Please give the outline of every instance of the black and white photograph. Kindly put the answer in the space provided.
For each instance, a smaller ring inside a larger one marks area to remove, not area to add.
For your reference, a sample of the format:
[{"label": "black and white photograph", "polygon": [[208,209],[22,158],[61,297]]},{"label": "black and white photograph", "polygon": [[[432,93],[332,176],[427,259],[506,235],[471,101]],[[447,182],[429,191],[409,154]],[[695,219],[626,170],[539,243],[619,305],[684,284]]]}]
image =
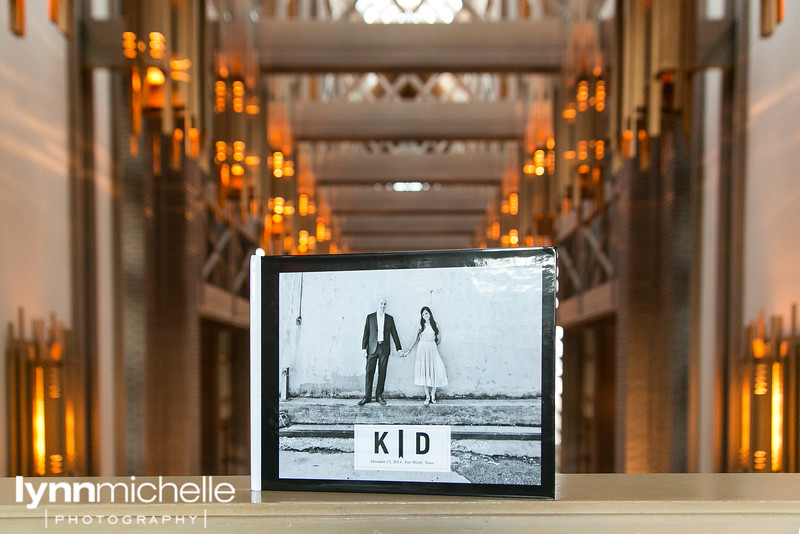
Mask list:
[{"label": "black and white photograph", "polygon": [[494,257],[484,252],[471,262],[462,262],[471,253],[432,255],[400,257],[389,263],[362,254],[355,263],[343,261],[299,267],[284,264],[275,271],[277,298],[274,308],[278,321],[265,321],[268,332],[277,336],[277,367],[268,364],[262,376],[274,382],[269,389],[279,399],[263,399],[266,409],[277,403],[277,479],[284,481],[342,481],[344,486],[369,487],[370,483],[391,483],[471,485],[483,494],[487,487],[550,488],[552,483],[545,480],[552,471],[552,363],[554,250],[531,249]]}]

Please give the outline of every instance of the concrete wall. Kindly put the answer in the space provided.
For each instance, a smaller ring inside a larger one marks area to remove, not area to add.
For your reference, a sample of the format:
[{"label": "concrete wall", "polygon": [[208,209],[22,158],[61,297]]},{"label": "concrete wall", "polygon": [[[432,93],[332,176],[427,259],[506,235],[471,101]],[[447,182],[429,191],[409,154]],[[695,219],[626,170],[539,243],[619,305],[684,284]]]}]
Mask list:
[{"label": "concrete wall", "polygon": [[[541,392],[541,271],[531,268],[515,274],[502,268],[462,268],[290,274],[281,274],[280,367],[290,367],[290,394],[295,395],[359,397],[363,394],[365,359],[360,351],[366,315],[375,311],[379,297],[385,297],[388,303],[386,312],[394,317],[403,347],[408,348],[414,340],[422,306],[430,306],[443,337],[439,350],[447,369],[449,385],[441,390],[441,395],[523,397]],[[422,388],[413,384],[415,351],[403,360],[393,352],[389,362],[386,385],[386,397],[421,396]]]},{"label": "concrete wall", "polygon": [[[5,4],[0,12],[0,107],[2,114],[0,121],[0,259],[0,342],[4,354],[7,344],[7,323],[16,322],[17,308],[23,307],[28,317],[47,319],[52,311],[60,321],[71,327],[68,150],[65,68],[66,41],[55,25],[47,19],[45,2],[28,2],[26,9],[27,31],[25,37],[16,37],[9,32],[8,8]],[[5,360],[0,363],[0,414],[6,414]],[[7,458],[6,423],[0,424],[0,459]],[[0,476],[6,474],[7,465],[4,460],[0,462]],[[30,332],[30,321],[25,325]]]},{"label": "concrete wall", "polygon": [[748,321],[756,317],[762,308],[768,315],[779,314],[788,319],[792,303],[800,302],[800,177],[798,155],[800,151],[800,55],[795,52],[800,45],[800,7],[793,2],[786,2],[786,17],[769,38],[759,37],[759,2],[751,2],[748,112],[747,173],[745,217],[745,247],[743,320]]}]

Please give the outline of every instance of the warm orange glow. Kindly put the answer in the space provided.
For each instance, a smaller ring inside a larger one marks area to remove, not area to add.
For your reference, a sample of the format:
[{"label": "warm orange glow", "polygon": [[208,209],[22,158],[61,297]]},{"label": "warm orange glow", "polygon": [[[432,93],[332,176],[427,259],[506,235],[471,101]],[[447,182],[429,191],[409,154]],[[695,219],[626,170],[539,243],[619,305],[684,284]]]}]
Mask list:
[{"label": "warm orange glow", "polygon": [[742,383],[741,398],[741,440],[740,459],[748,458],[750,449],[750,394],[748,381],[746,380]]},{"label": "warm orange glow", "polygon": [[178,70],[185,71],[189,69],[192,64],[191,60],[187,58],[181,59],[176,58],[170,60],[170,68],[173,70]]},{"label": "warm orange glow", "polygon": [[162,58],[166,49],[165,38],[163,34],[159,32],[150,32],[148,36],[150,40],[150,54],[152,58],[158,59]]},{"label": "warm orange glow", "polygon": [[283,219],[282,215],[276,213],[276,214],[273,215],[272,218],[273,223],[280,223],[284,220]]},{"label": "warm orange glow", "polygon": [[757,364],[755,367],[753,389],[753,394],[761,396],[767,394],[769,385],[768,378],[768,364]]},{"label": "warm orange glow", "polygon": [[766,467],[766,459],[767,455],[766,451],[760,450],[756,450],[753,455],[754,462],[753,467],[757,470],[764,470]]},{"label": "warm orange glow", "polygon": [[231,175],[239,177],[243,175],[245,171],[245,170],[242,164],[236,163],[231,166]]},{"label": "warm orange glow", "polygon": [[519,210],[519,198],[517,193],[511,193],[509,196],[509,202],[508,200],[509,208],[509,214],[513,215],[517,215]]},{"label": "warm orange glow", "polygon": [[766,353],[766,347],[763,338],[754,338],[752,342],[752,346],[753,356],[760,359],[764,357]]},{"label": "warm orange glow", "polygon": [[623,157],[628,158],[633,157],[634,153],[634,147],[632,142],[633,138],[633,134],[632,130],[628,129],[623,132],[622,136],[621,145],[621,150]]},{"label": "warm orange glow", "polygon": [[162,171],[161,162],[161,139],[160,134],[154,134],[152,138],[153,169],[154,176],[160,176]]},{"label": "warm orange glow", "polygon": [[565,160],[571,160],[575,159],[576,155],[576,153],[577,152],[570,150],[563,152],[563,156]]},{"label": "warm orange glow", "polygon": [[491,225],[491,232],[490,236],[492,240],[496,240],[500,239],[500,225],[499,221],[493,221]]},{"label": "warm orange glow", "polygon": [[67,465],[70,466],[74,465],[76,457],[75,428],[75,419],[73,403],[67,400],[65,408],[65,444],[67,460]]},{"label": "warm orange glow", "polygon": [[245,109],[246,113],[250,115],[255,115],[259,113],[260,111],[260,106],[257,104],[246,104]]},{"label": "warm orange glow", "polygon": [[500,239],[501,245],[505,247],[508,247],[510,243],[510,239],[508,235],[502,235]]},{"label": "warm orange glow", "polygon": [[215,143],[216,153],[216,160],[220,163],[225,161],[227,157],[227,144],[223,141],[218,141]]},{"label": "warm orange glow", "polygon": [[44,408],[45,404],[44,381],[44,369],[38,365],[35,369],[34,385],[33,428],[34,464],[35,473],[43,477],[46,473],[45,425],[45,417]]},{"label": "warm orange glow", "polygon": [[189,128],[188,132],[189,146],[189,154],[191,158],[196,159],[199,157],[200,145],[200,134],[198,128]]},{"label": "warm orange glow", "polygon": [[299,245],[303,246],[304,245],[308,245],[309,239],[309,235],[308,231],[304,230],[301,230],[298,235],[298,241]]},{"label": "warm orange glow", "polygon": [[324,220],[318,218],[316,225],[316,238],[319,243],[325,241],[326,233],[326,226]]},{"label": "warm orange glow", "polygon": [[549,137],[546,143],[546,148],[549,150],[553,150],[555,146],[555,142],[554,138],[551,137],[550,139]]},{"label": "warm orange glow", "polygon": [[509,202],[506,198],[501,201],[501,212],[504,214],[509,214],[510,211]]},{"label": "warm orange glow", "polygon": [[535,173],[536,169],[535,165],[531,163],[527,164],[523,167],[523,173],[528,175],[532,175]]},{"label": "warm orange glow", "polygon": [[571,121],[575,119],[577,115],[577,112],[575,108],[569,107],[562,112],[562,117],[568,121]]},{"label": "warm orange glow", "polygon": [[304,193],[299,195],[298,202],[298,212],[300,216],[304,216],[308,215],[308,208],[309,198],[307,194]]},{"label": "warm orange glow", "polygon": [[556,156],[554,150],[548,150],[546,161],[548,173],[553,174],[555,171]]},{"label": "warm orange glow", "polygon": [[148,67],[146,73],[146,79],[149,84],[155,86],[159,86],[165,84],[165,76],[162,70],[157,67]]},{"label": "warm orange glow", "polygon": [[586,141],[582,141],[578,143],[577,155],[579,160],[584,160],[588,158],[588,150],[587,143]]},{"label": "warm orange glow", "polygon": [[519,239],[518,230],[512,228],[509,232],[509,241],[512,246],[514,246],[518,245],[519,241]]},{"label": "warm orange glow", "polygon": [[584,80],[579,83],[577,87],[576,98],[578,102],[585,102],[588,98],[589,91],[588,88],[588,82]]},{"label": "warm orange glow", "polygon": [[229,165],[225,164],[220,167],[220,181],[221,185],[225,188],[229,187],[230,183],[230,170]]},{"label": "warm orange glow", "polygon": [[133,59],[137,57],[138,53],[138,46],[136,40],[136,34],[132,32],[123,32],[123,55],[129,59]]},{"label": "warm orange glow", "polygon": [[540,176],[544,175],[545,171],[545,168],[543,167],[537,167],[536,170],[535,174],[538,176]]},{"label": "warm orange glow", "polygon": [[214,108],[215,112],[220,113],[224,112],[226,108],[227,87],[225,82],[223,80],[219,80],[215,82],[215,104]]},{"label": "warm orange glow", "polygon": [[598,140],[595,145],[595,158],[599,160],[604,159],[605,149],[604,141],[600,140]]},{"label": "warm orange glow", "polygon": [[286,204],[284,208],[284,215],[289,216],[293,215],[295,212],[295,210],[292,204]]},{"label": "warm orange glow", "polygon": [[783,380],[782,365],[779,363],[774,363],[772,367],[772,392],[771,415],[771,471],[776,472],[782,470],[783,440]]},{"label": "warm orange glow", "polygon": [[585,174],[589,173],[591,167],[587,164],[583,164],[579,166],[577,170],[579,174]]},{"label": "warm orange glow", "polygon": [[246,156],[245,159],[245,164],[249,166],[256,166],[260,164],[260,159],[258,156],[254,156],[250,155],[252,156]]},{"label": "warm orange glow", "polygon": [[169,74],[173,80],[187,83],[191,81],[191,77],[188,73],[180,71],[173,71]]}]

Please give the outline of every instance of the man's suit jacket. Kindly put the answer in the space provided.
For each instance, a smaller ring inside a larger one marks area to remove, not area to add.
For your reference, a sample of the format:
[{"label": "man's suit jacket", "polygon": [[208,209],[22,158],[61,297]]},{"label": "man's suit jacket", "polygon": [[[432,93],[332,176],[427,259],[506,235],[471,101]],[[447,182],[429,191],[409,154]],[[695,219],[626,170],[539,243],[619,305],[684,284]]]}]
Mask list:
[{"label": "man's suit jacket", "polygon": [[[373,312],[367,316],[362,339],[362,349],[368,349],[368,354],[374,354],[377,348],[378,340],[377,312]],[[396,349],[401,351],[401,345],[392,315],[385,314],[385,318],[382,341],[386,349],[387,354],[391,353],[389,344],[390,338],[394,339]]]}]

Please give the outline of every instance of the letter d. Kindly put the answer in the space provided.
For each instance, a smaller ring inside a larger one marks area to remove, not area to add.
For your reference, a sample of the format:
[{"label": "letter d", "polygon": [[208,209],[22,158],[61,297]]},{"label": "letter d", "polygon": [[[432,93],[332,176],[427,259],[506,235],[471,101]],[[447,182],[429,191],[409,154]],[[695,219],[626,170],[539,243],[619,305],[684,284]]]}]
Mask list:
[{"label": "letter d", "polygon": [[[423,432],[416,432],[416,453],[421,455],[422,454],[427,454],[429,450],[430,440],[428,434]],[[424,440],[424,451],[421,445],[421,440]]]}]

